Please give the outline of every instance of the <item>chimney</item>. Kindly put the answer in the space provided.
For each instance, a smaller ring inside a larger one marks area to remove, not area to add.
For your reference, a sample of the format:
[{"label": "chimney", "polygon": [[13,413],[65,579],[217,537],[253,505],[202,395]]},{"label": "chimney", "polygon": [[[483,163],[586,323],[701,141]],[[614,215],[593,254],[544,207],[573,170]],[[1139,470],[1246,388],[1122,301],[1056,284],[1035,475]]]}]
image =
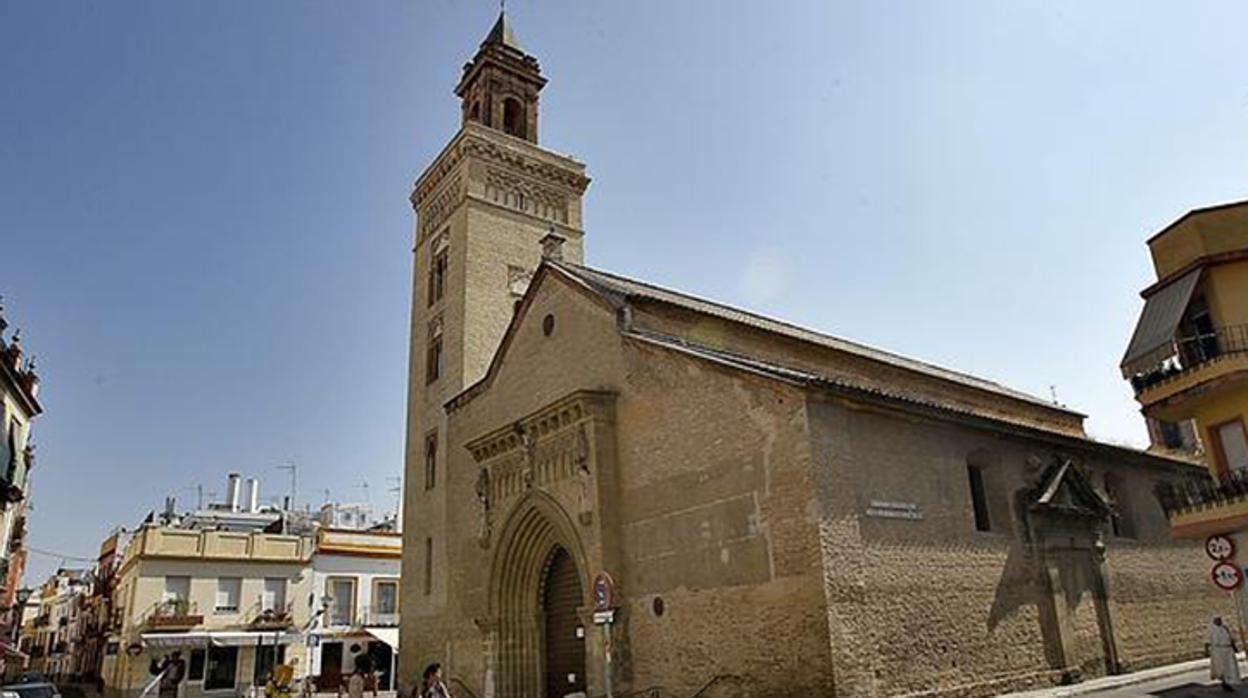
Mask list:
[{"label": "chimney", "polygon": [[240,474],[236,472],[228,473],[227,480],[227,494],[226,505],[231,512],[238,512],[240,509]]},{"label": "chimney", "polygon": [[250,513],[256,513],[259,509],[259,482],[258,478],[252,477],[247,478],[246,500],[247,510]]},{"label": "chimney", "polygon": [[557,261],[563,261],[563,245],[566,241],[566,238],[556,233],[552,225],[549,231],[539,242],[542,248],[542,258]]},{"label": "chimney", "polygon": [[165,523],[169,523],[174,520],[176,513],[176,498],[173,496],[166,496],[164,518]]},{"label": "chimney", "polygon": [[285,495],[283,498],[283,511],[290,511],[292,503],[289,495]]}]

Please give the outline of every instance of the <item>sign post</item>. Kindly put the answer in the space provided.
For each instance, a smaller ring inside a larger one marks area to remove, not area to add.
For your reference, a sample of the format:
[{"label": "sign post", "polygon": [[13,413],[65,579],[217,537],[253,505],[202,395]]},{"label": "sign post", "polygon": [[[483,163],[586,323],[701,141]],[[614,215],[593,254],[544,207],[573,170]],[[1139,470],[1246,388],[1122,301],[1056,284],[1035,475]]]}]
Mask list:
[{"label": "sign post", "polygon": [[1227,592],[1236,607],[1236,616],[1241,642],[1248,638],[1245,632],[1244,570],[1236,561],[1236,546],[1234,538],[1229,535],[1211,535],[1205,542],[1205,551],[1214,564],[1210,571],[1211,580],[1220,589]]},{"label": "sign post", "polygon": [[615,587],[613,579],[606,571],[600,571],[594,578],[592,587],[594,603],[593,623],[603,627],[604,655],[604,685],[606,698],[613,698],[613,691],[612,626],[614,621],[615,605]]}]

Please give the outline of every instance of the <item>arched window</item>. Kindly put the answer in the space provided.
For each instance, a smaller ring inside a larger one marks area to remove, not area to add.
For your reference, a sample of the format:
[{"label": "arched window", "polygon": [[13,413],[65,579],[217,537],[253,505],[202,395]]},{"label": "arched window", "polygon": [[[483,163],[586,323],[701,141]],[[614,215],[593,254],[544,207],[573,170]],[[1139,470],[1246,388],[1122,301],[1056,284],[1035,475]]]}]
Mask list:
[{"label": "arched window", "polygon": [[1105,497],[1112,510],[1110,521],[1111,531],[1115,537],[1130,538],[1136,538],[1136,531],[1133,511],[1129,488],[1125,483],[1121,475],[1114,473],[1104,473],[1104,487]]},{"label": "arched window", "polygon": [[517,99],[511,98],[506,98],[503,103],[503,130],[508,134],[522,138],[526,138],[526,126],[523,106]]},{"label": "arched window", "polygon": [[480,121],[480,102],[474,101],[471,106],[470,111],[469,118],[473,121]]}]

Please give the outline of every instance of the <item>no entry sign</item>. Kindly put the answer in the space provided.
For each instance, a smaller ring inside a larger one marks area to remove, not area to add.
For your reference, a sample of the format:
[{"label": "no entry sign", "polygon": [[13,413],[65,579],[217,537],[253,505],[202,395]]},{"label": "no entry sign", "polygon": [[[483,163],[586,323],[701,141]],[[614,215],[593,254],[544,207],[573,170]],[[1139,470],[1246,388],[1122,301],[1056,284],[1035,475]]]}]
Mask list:
[{"label": "no entry sign", "polygon": [[1205,543],[1205,550],[1208,556],[1215,561],[1221,561],[1230,559],[1234,555],[1235,547],[1233,541],[1228,536],[1220,535],[1209,536]]},{"label": "no entry sign", "polygon": [[1211,570],[1211,577],[1214,584],[1221,589],[1227,591],[1232,591],[1240,586],[1243,582],[1243,573],[1234,563],[1223,561],[1214,565]]}]

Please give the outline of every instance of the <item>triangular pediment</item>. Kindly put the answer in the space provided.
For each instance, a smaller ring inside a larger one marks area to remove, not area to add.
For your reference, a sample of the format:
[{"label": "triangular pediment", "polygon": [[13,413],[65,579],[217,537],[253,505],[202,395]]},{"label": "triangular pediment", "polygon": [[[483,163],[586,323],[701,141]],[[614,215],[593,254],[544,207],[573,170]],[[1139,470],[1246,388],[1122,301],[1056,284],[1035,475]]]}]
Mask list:
[{"label": "triangular pediment", "polygon": [[1058,459],[1044,469],[1040,477],[1036,487],[1031,491],[1029,503],[1033,509],[1051,512],[1102,518],[1111,514],[1111,507],[1091,484],[1087,477],[1075,463],[1068,459]]}]

